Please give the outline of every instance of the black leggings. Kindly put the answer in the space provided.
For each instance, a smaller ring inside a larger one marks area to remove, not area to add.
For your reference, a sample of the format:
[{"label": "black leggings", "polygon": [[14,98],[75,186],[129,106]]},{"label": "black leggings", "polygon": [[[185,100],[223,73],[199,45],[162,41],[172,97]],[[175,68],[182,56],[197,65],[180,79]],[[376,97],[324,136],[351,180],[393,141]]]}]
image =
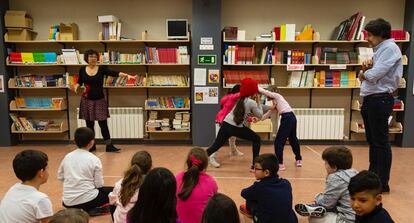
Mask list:
[{"label": "black leggings", "polygon": [[[110,139],[110,135],[108,127],[107,120],[101,120],[103,121],[98,121],[99,127],[100,125],[101,133],[102,135],[104,140],[108,140]],[[85,120],[86,122],[86,126],[94,131],[94,129],[95,121]]]},{"label": "black leggings", "polygon": [[69,208],[77,208],[82,209],[87,212],[88,212],[93,209],[104,205],[109,203],[109,199],[108,197],[109,193],[113,191],[113,187],[100,187],[102,188],[98,188],[99,192],[96,198],[90,201],[85,203],[72,206],[65,205],[63,202],[63,205],[64,207]]},{"label": "black leggings", "polygon": [[231,136],[235,136],[252,142],[252,148],[253,158],[252,165],[254,165],[254,159],[258,156],[260,152],[261,140],[259,136],[253,131],[251,129],[244,126],[242,127],[237,127],[230,124],[226,122],[223,122],[220,128],[216,138],[213,144],[207,150],[208,156],[209,156],[220,149],[227,141]]}]

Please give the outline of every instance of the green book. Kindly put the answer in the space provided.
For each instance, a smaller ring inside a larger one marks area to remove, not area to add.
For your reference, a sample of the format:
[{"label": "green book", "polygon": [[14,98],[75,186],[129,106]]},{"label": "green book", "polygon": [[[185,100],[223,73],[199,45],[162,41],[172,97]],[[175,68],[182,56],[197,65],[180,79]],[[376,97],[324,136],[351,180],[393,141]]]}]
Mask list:
[{"label": "green book", "polygon": [[33,53],[34,62],[37,63],[44,63],[46,62],[45,58],[44,53]]}]

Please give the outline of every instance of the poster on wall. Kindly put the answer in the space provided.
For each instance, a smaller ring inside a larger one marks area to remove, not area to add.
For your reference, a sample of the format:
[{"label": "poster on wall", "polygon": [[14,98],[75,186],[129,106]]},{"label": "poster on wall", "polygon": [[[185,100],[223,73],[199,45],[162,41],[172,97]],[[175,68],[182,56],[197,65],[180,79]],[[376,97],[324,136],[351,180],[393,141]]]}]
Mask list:
[{"label": "poster on wall", "polygon": [[0,75],[0,93],[4,93],[5,92],[4,81],[4,75]]},{"label": "poster on wall", "polygon": [[205,86],[206,84],[206,68],[194,68],[194,85],[199,86]]},{"label": "poster on wall", "polygon": [[197,104],[218,104],[218,87],[195,87],[194,92],[194,103]]},{"label": "poster on wall", "polygon": [[220,80],[220,70],[216,69],[209,69],[208,72],[208,82],[214,84],[218,84]]}]

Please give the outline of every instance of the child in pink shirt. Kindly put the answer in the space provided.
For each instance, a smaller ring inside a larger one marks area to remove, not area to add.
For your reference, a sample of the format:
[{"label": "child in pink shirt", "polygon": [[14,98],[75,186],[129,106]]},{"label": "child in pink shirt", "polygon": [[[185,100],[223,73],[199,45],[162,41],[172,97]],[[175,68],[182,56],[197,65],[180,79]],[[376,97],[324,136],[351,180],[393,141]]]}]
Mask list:
[{"label": "child in pink shirt", "polygon": [[297,127],[297,120],[295,115],[292,109],[289,104],[282,95],[276,93],[277,89],[276,87],[272,87],[273,91],[269,91],[259,87],[259,93],[265,95],[268,99],[272,100],[275,109],[270,109],[267,113],[263,115],[262,120],[270,118],[271,114],[276,111],[280,116],[280,125],[277,133],[276,138],[274,143],[275,153],[279,161],[279,170],[285,170],[286,168],[283,161],[283,150],[287,139],[288,139],[294,153],[296,162],[295,163],[296,167],[302,167],[302,158],[300,152],[300,147],[299,142],[296,135]]},{"label": "child in pink shirt", "polygon": [[208,157],[206,151],[201,148],[192,148],[188,154],[186,162],[187,170],[176,175],[177,187],[177,203],[176,208],[179,219],[184,223],[197,223],[201,222],[203,211],[210,197],[217,193],[218,187],[214,178],[205,173],[208,163]]},{"label": "child in pink shirt", "polygon": [[[216,123],[220,126],[227,115],[233,108],[237,101],[240,97],[240,85],[236,84],[227,95],[223,96],[223,97],[220,101],[221,108],[219,112],[217,113],[216,118]],[[230,153],[231,156],[240,156],[244,155],[243,153],[239,151],[236,147],[236,138],[237,137],[233,136],[229,138],[229,145],[231,150]],[[216,157],[216,153],[214,153],[210,156]],[[217,165],[213,165],[214,167],[218,167],[220,166],[217,162]]]}]

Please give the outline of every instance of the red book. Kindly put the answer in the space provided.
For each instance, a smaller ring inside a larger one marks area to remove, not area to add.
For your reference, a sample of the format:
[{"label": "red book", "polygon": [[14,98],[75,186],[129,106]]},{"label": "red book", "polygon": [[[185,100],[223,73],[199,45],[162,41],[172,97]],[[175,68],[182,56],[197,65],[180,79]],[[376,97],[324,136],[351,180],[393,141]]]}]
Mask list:
[{"label": "red book", "polygon": [[22,61],[22,57],[20,52],[13,52],[9,54],[10,58],[11,59],[9,59],[11,63],[23,63]]},{"label": "red book", "polygon": [[353,18],[354,16],[353,22],[349,31],[347,34],[347,39],[348,41],[353,40],[354,33],[356,32],[356,29],[358,26],[362,17],[362,14],[360,13],[358,13],[352,16]]},{"label": "red book", "polygon": [[280,40],[280,27],[274,27],[275,36],[275,40]]}]

